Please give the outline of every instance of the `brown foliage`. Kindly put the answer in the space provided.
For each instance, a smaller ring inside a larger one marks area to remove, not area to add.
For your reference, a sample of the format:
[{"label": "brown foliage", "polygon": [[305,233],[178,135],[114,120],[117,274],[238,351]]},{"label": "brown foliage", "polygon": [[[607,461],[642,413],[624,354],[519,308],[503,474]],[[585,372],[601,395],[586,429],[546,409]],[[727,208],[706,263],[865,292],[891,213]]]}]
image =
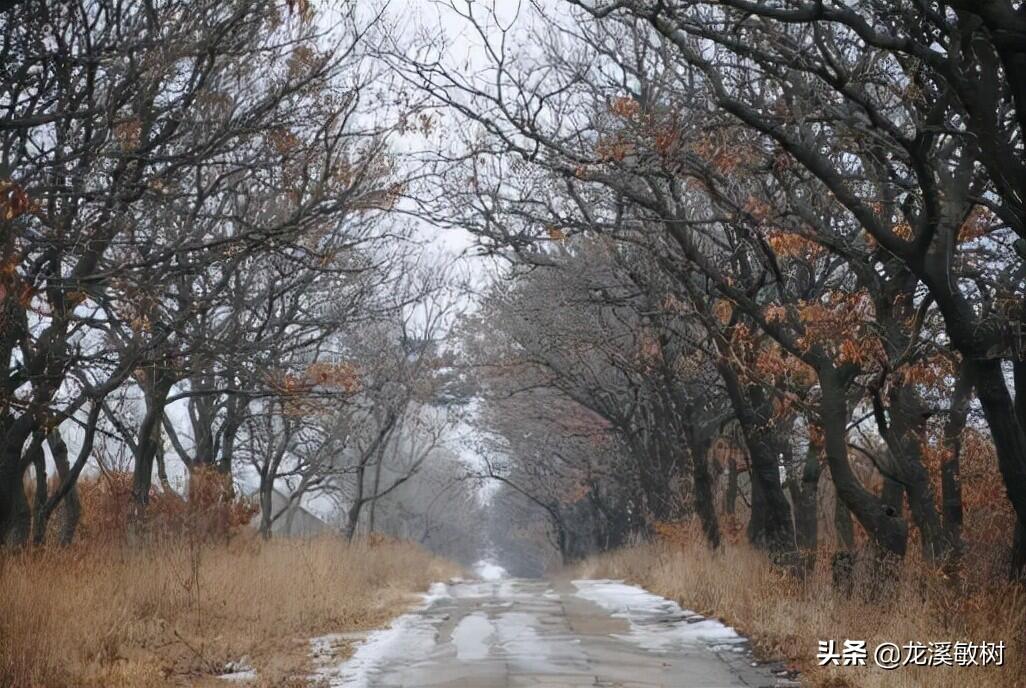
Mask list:
[{"label": "brown foliage", "polygon": [[258,510],[253,502],[234,493],[230,478],[209,467],[195,467],[191,473],[188,500],[175,493],[151,489],[143,523],[135,522],[131,474],[126,472],[107,472],[93,480],[80,481],[78,486],[82,508],[82,522],[77,536],[84,546],[123,543],[133,534],[145,533],[160,539],[174,539],[183,537],[224,540],[236,536]]},{"label": "brown foliage", "polygon": [[0,180],[0,221],[8,222],[17,218],[31,209],[32,204],[28,195],[22,187],[15,183],[9,180]]},{"label": "brown foliage", "polygon": [[778,257],[791,258],[799,258],[808,260],[815,259],[825,253],[823,246],[799,234],[774,230],[767,234],[767,242]]},{"label": "brown foliage", "polygon": [[626,119],[631,119],[637,116],[641,110],[641,106],[637,101],[630,97],[618,97],[613,99],[609,109],[614,114],[619,117]]},{"label": "brown foliage", "polygon": [[804,333],[797,343],[804,349],[821,348],[839,364],[851,363],[864,367],[884,358],[882,345],[873,327],[873,305],[869,294],[862,290],[853,292],[833,291],[820,300],[803,302],[798,308],[799,318],[804,327]]}]

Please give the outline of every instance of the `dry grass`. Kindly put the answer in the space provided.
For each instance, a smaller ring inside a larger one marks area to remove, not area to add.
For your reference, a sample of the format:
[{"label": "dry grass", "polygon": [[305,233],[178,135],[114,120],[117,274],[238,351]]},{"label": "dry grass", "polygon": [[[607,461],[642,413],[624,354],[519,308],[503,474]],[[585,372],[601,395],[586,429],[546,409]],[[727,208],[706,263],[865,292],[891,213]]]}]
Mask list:
[{"label": "dry grass", "polygon": [[332,536],[312,541],[275,541],[263,544],[251,537],[238,537],[230,544],[198,544],[185,539],[133,548],[123,544],[83,545],[65,550],[43,549],[0,559],[0,686],[141,686],[200,685],[228,662],[250,657],[263,685],[287,685],[306,673],[307,638],[323,633],[378,627],[412,602],[411,594],[455,573],[452,567],[411,544],[379,541],[347,544]]},{"label": "dry grass", "polygon": [[[967,567],[958,580],[926,567],[912,556],[894,584],[884,591],[869,585],[865,576],[856,579],[856,593],[850,598],[834,593],[829,568],[823,555],[815,572],[802,581],[773,570],[764,555],[743,544],[733,544],[714,554],[694,538],[692,544],[663,542],[641,545],[592,558],[573,571],[574,576],[626,579],[699,612],[720,617],[753,639],[758,654],[768,659],[790,659],[803,673],[803,684],[825,688],[903,688],[917,686],[933,688],[1009,688],[1026,685],[1026,660],[1023,643],[1026,638],[1026,596],[1021,586],[1000,582],[986,566]],[[837,639],[839,644],[845,639],[867,639],[869,649],[884,641],[1006,641],[1005,667],[913,667],[887,671],[872,666],[819,668],[815,659],[818,639]]]}]

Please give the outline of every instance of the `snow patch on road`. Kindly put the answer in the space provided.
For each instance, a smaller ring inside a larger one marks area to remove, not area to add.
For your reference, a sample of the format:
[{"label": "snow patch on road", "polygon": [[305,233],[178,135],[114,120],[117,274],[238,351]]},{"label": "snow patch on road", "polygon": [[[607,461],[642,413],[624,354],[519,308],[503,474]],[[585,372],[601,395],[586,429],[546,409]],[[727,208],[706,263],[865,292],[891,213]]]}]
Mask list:
[{"label": "snow patch on road", "polygon": [[457,658],[461,661],[484,660],[489,654],[489,639],[495,634],[495,628],[484,613],[478,612],[464,617],[452,631],[451,636],[456,648]]},{"label": "snow patch on road", "polygon": [[491,561],[485,560],[481,560],[474,564],[474,570],[476,575],[483,580],[488,581],[496,581],[509,577],[505,568]]},{"label": "snow patch on road", "polygon": [[632,630],[627,636],[616,636],[635,643],[650,651],[666,651],[680,646],[693,645],[731,646],[746,642],[734,629],[716,620],[703,617],[689,610],[684,610],[674,602],[653,594],[639,587],[612,580],[574,580],[578,596],[593,602],[611,612],[614,617],[628,619]]},{"label": "snow patch on road", "polygon": [[[436,644],[437,630],[434,624],[424,616],[410,613],[398,616],[388,628],[370,633],[365,640],[358,644],[352,656],[340,665],[334,657],[333,646],[346,634],[332,634],[310,639],[311,653],[318,666],[311,679],[322,682],[330,688],[369,688],[374,677],[396,661],[408,662],[428,658]],[[445,583],[434,583],[422,598],[422,603],[417,609],[422,610],[438,601],[452,597]]]}]

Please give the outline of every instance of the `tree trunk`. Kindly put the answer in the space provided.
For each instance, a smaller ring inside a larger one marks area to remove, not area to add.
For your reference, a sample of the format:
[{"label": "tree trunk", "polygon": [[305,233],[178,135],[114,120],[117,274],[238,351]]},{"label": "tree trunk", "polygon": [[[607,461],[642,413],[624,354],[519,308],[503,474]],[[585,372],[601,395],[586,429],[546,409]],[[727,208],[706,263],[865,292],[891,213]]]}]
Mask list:
[{"label": "tree trunk", "polygon": [[728,459],[727,474],[727,482],[724,507],[726,513],[731,516],[735,515],[736,511],[736,502],[738,494],[738,471],[736,459],[732,457]]},{"label": "tree trunk", "polygon": [[[154,431],[157,435],[154,457],[159,482],[163,490],[168,494],[176,494],[169,481],[166,469],[165,453],[163,443],[161,439],[161,423],[154,427]],[[194,464],[189,465],[190,471]],[[191,485],[191,477],[190,479],[190,487]]]},{"label": "tree trunk", "polygon": [[752,518],[750,522],[749,535],[754,536],[753,543],[777,554],[796,554],[796,546],[791,508],[781,484],[777,450],[772,434],[772,405],[762,392],[754,385],[742,388],[735,371],[725,364],[720,364],[718,368],[724,381],[735,412],[738,418],[748,450],[752,491]]},{"label": "tree trunk", "polygon": [[558,548],[562,565],[566,565],[570,563],[570,557],[568,547],[568,540],[566,531],[560,519],[554,519],[554,527],[556,531],[557,543],[557,548]]},{"label": "tree trunk", "polygon": [[296,513],[297,513],[300,506],[299,501],[300,497],[296,497],[293,501],[292,499],[286,509],[285,518],[284,535],[291,537],[293,534],[293,527]]},{"label": "tree trunk", "polygon": [[7,538],[7,545],[19,549],[28,543],[31,528],[32,514],[24,488],[23,475],[19,475],[16,483],[11,486],[15,489],[10,491],[11,506],[10,527]]},{"label": "tree trunk", "polygon": [[261,475],[261,483],[259,488],[260,508],[260,516],[259,533],[264,540],[269,540],[272,534],[273,502],[273,486],[267,481],[265,476]]},{"label": "tree trunk", "polygon": [[[1018,371],[1025,366],[1018,362],[1014,368],[1017,373],[1017,386],[1016,403],[1014,409],[999,360],[968,360],[976,390],[993,438],[1006,491],[1016,513],[1018,521],[1017,529],[1021,530],[1026,520],[1026,435],[1023,430],[1022,410],[1026,405],[1026,387],[1020,388],[1018,384],[1026,375]],[[1012,538],[1012,561],[1019,567],[1013,570],[1013,577],[1020,577],[1026,570],[1026,538]]]},{"label": "tree trunk", "polygon": [[919,470],[915,469],[907,479],[906,492],[909,502],[911,516],[919,531],[925,561],[937,562],[946,556],[949,548],[937,509],[935,495],[931,481],[924,468],[920,463]]},{"label": "tree trunk", "polygon": [[756,480],[750,459],[748,472],[749,482],[749,503],[750,511],[746,534],[750,543],[759,545],[766,542],[767,506],[764,494],[761,488],[761,483]]},{"label": "tree trunk", "polygon": [[8,416],[0,427],[0,438],[3,442],[0,446],[0,546],[8,545],[19,546],[27,540],[27,529],[23,523],[26,507],[23,480],[25,469],[22,452],[25,442],[31,434],[35,424],[30,416],[24,415],[14,419]]},{"label": "tree trunk", "polygon": [[703,530],[707,542],[711,548],[716,549],[721,545],[721,538],[712,487],[712,480],[709,469],[707,455],[710,442],[706,439],[700,440],[694,436],[698,433],[691,432],[692,437],[689,443],[691,469],[695,494],[695,505]]},{"label": "tree trunk", "polygon": [[[373,490],[372,494],[376,497],[379,493],[382,468],[384,462],[382,457],[380,457],[376,464],[374,473]],[[368,524],[368,532],[375,532],[375,527],[376,508],[378,500],[375,498],[370,505]]]},{"label": "tree trunk", "polygon": [[855,545],[854,529],[850,511],[838,495],[835,499],[834,522],[838,541],[836,545],[845,550],[853,550]]},{"label": "tree trunk", "polygon": [[355,501],[347,511],[347,519],[345,532],[345,536],[348,541],[352,541],[356,534],[360,516],[363,505],[363,501]]},{"label": "tree trunk", "polygon": [[903,556],[907,546],[907,526],[901,516],[879,498],[864,487],[852,471],[848,456],[847,427],[848,418],[845,385],[840,381],[838,371],[832,368],[822,368],[818,371],[821,385],[821,420],[824,430],[825,450],[833,481],[839,498],[857,519],[872,539],[887,551]]},{"label": "tree trunk", "polygon": [[149,384],[146,396],[147,410],[139,429],[133,476],[133,520],[140,522],[144,517],[151,487],[154,463],[161,439],[161,424],[167,397],[173,384],[172,380],[158,371],[153,373],[157,378]]},{"label": "tree trunk", "polygon": [[972,384],[965,362],[962,362],[951,401],[951,408],[944,430],[944,442],[946,453],[942,466],[942,514],[945,536],[951,555],[957,559],[963,550],[962,536],[963,510],[960,476],[960,463],[962,444],[962,437],[966,423],[971,400]]},{"label": "tree trunk", "polygon": [[[77,489],[77,485],[72,485],[63,499],[61,523],[59,534],[59,541],[61,545],[69,545],[73,540],[81,515],[81,506]],[[69,479],[71,468],[68,457],[68,449],[58,429],[54,428],[48,436],[48,441],[59,479],[62,483]]]},{"label": "tree trunk", "polygon": [[42,436],[37,434],[34,438],[30,448],[29,458],[32,464],[35,477],[35,490],[32,514],[32,540],[34,545],[41,545],[45,543],[47,531],[48,516],[45,507],[48,500],[48,489],[45,457],[42,446],[43,442]]},{"label": "tree trunk", "polygon": [[345,536],[348,541],[352,541],[355,535],[359,520],[361,511],[365,503],[364,496],[364,484],[365,464],[361,463],[358,467],[356,473],[356,493],[354,496],[353,502],[347,512],[347,520]]},{"label": "tree trunk", "polygon": [[901,513],[903,509],[905,490],[904,486],[900,483],[885,476],[883,483],[881,493],[881,499],[883,503],[892,509],[896,513]]},{"label": "tree trunk", "polygon": [[805,571],[810,572],[815,565],[818,542],[818,493],[819,481],[822,471],[819,459],[819,452],[810,442],[803,467],[800,483],[792,482],[792,497],[795,521],[796,539]]},{"label": "tree trunk", "polygon": [[1024,572],[1026,572],[1026,532],[1021,521],[1017,521],[1014,529],[1013,536],[1010,572],[1010,578],[1013,580],[1021,580],[1025,577]]},{"label": "tree trunk", "polygon": [[221,455],[216,465],[219,472],[225,475],[230,475],[233,464],[238,431],[242,421],[242,415],[246,405],[237,401],[235,406],[230,406],[224,422]]},{"label": "tree trunk", "polygon": [[[890,451],[897,474],[893,477],[900,482],[892,487],[899,490],[903,484],[912,518],[919,531],[925,561],[934,562],[945,556],[948,548],[936,504],[936,499],[930,477],[923,463],[920,441],[925,431],[925,409],[917,391],[909,384],[892,384],[888,396],[889,403],[886,415],[878,398],[874,403],[876,407],[877,423]],[[890,495],[890,501],[884,500],[898,513],[902,513],[902,502],[899,491],[897,495]]]}]

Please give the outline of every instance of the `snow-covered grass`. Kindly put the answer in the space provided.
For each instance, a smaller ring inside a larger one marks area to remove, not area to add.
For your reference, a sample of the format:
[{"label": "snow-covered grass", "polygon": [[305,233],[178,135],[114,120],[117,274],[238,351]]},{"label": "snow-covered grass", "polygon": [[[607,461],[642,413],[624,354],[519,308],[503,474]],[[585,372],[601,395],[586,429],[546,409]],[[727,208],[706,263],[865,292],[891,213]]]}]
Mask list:
[{"label": "snow-covered grass", "polygon": [[307,638],[327,633],[371,629],[382,625],[416,601],[415,592],[426,590],[431,582],[459,573],[455,568],[411,544],[388,541],[346,543],[338,538],[326,537],[318,540],[261,542],[252,538],[238,538],[230,544],[174,542],[143,547],[85,545],[58,551],[42,550],[0,559],[0,686],[107,686],[233,685],[212,677],[230,672],[239,684],[256,676],[256,686],[288,685],[289,677],[306,677],[311,669]]},{"label": "snow-covered grass", "polygon": [[[744,544],[732,544],[715,553],[708,550],[698,534],[690,543],[659,542],[637,546],[592,558],[570,571],[573,577],[624,579],[710,617],[719,617],[751,639],[759,654],[766,658],[791,660],[803,673],[803,683],[818,688],[964,688],[1007,688],[1026,685],[1026,657],[1023,644],[1026,633],[1026,594],[1021,586],[993,579],[981,557],[969,558],[959,577],[926,567],[913,552],[889,589],[875,586],[857,572],[852,597],[838,594],[832,584],[828,553],[821,554],[816,570],[802,581],[771,566],[765,555]],[[1005,667],[904,667],[889,672],[875,667],[817,667],[817,640],[867,640],[871,649],[884,640],[897,643],[941,641],[1006,641]],[[621,615],[645,615],[656,603],[641,592],[600,587],[584,591],[603,606],[622,604]],[[651,642],[659,641],[661,631],[650,630],[639,624]]]}]

